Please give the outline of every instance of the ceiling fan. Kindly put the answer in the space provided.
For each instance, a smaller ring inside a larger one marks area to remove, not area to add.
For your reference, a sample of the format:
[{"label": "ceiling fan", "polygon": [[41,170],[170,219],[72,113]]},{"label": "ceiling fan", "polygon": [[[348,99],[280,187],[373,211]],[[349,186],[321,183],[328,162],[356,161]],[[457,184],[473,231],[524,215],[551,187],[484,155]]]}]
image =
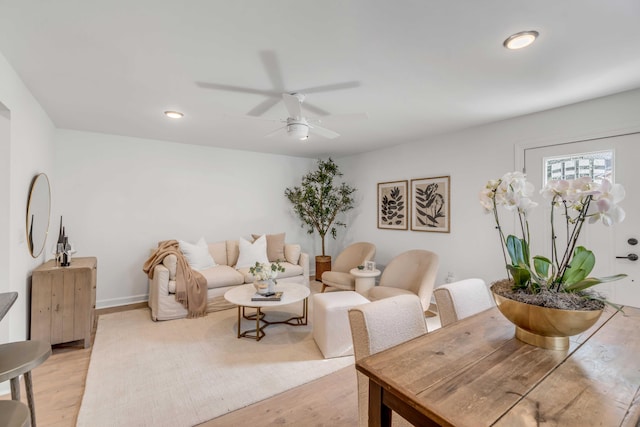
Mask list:
[{"label": "ceiling fan", "polygon": [[[247,116],[259,117],[282,100],[289,114],[287,120],[280,120],[287,124],[265,136],[273,136],[283,131],[292,138],[306,140],[309,135],[309,131],[327,138],[337,138],[339,134],[331,130],[318,126],[323,121],[338,118],[353,120],[367,118],[367,114],[331,115],[326,111],[314,105],[304,102],[306,94],[345,89],[358,87],[361,83],[354,81],[311,87],[290,92],[285,89],[279,62],[275,52],[271,50],[260,51],[260,56],[268,76],[273,86],[272,90],[267,90],[215,83],[201,82],[195,82],[201,88],[221,90],[262,95],[268,98],[247,112]],[[303,116],[302,108],[322,117],[311,118]]]},{"label": "ceiling fan", "polygon": [[285,120],[281,120],[286,125],[275,130],[264,136],[268,137],[284,133],[292,138],[302,140],[307,140],[309,136],[309,132],[331,139],[337,138],[341,134],[321,126],[320,123],[338,118],[342,119],[353,120],[368,118],[365,113],[342,115],[330,115],[322,117],[304,117],[302,114],[302,106],[306,96],[301,93],[284,93],[281,97],[290,116]]}]

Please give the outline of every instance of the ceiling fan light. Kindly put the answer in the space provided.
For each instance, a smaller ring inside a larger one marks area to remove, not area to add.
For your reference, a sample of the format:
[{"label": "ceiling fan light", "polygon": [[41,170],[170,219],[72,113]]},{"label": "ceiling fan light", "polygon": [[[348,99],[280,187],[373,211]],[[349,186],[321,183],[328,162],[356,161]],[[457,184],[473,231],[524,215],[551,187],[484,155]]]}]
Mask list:
[{"label": "ceiling fan light", "polygon": [[184,114],[178,111],[165,111],[164,114],[168,117],[174,119],[179,119],[183,117],[184,115]]},{"label": "ceiling fan light", "polygon": [[308,135],[309,129],[306,124],[296,123],[292,123],[287,125],[287,133],[290,137],[295,139],[304,140],[308,139]]},{"label": "ceiling fan light", "polygon": [[524,31],[512,35],[507,38],[503,43],[504,47],[511,50],[515,50],[523,48],[528,46],[532,44],[540,34],[536,31]]}]

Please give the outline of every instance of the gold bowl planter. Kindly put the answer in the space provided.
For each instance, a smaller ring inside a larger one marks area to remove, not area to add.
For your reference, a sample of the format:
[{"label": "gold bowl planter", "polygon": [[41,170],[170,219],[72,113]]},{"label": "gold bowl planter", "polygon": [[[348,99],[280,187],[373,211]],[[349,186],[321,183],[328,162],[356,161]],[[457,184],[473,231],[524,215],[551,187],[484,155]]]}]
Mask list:
[{"label": "gold bowl planter", "polygon": [[569,337],[582,333],[594,325],[602,314],[603,310],[566,310],[537,306],[509,299],[491,291],[498,308],[507,319],[516,326],[516,338],[528,344],[552,350],[565,350],[569,348]]}]

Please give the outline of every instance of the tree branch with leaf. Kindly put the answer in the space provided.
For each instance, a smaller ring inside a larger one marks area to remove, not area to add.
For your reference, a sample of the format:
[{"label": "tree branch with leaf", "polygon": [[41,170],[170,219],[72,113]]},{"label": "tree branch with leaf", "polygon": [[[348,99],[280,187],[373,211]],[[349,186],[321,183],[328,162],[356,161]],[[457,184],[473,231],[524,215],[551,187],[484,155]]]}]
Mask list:
[{"label": "tree branch with leaf", "polygon": [[307,228],[307,232],[312,235],[316,230],[322,239],[322,255],[325,256],[325,238],[328,232],[335,240],[338,226],[346,227],[346,224],[336,219],[338,214],[346,212],[354,207],[354,200],[352,196],[356,189],[344,183],[336,183],[335,180],[343,175],[330,157],[327,161],[319,160],[316,170],[309,173],[302,178],[301,186],[285,189],[285,195],[292,204],[294,211],[303,222],[302,226]]}]

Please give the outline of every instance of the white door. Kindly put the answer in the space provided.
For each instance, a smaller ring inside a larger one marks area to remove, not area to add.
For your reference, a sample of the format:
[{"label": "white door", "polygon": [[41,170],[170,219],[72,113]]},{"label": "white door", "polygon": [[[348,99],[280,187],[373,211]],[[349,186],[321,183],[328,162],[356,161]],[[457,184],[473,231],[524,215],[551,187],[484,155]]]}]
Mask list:
[{"label": "white door", "polygon": [[[596,265],[590,276],[600,277],[623,273],[628,274],[625,279],[599,285],[593,288],[604,295],[611,301],[619,304],[640,307],[640,260],[633,261],[625,257],[631,254],[640,255],[640,243],[633,244],[634,239],[640,242],[640,174],[640,132],[629,135],[610,137],[589,141],[560,144],[524,150],[524,165],[528,180],[534,184],[537,193],[542,187],[546,174],[561,174],[559,165],[553,166],[546,170],[545,159],[555,159],[609,150],[613,152],[612,162],[613,182],[622,184],[626,191],[626,197],[620,204],[627,214],[623,222],[607,227],[601,223],[584,225],[578,244],[594,252],[596,259]],[[538,194],[535,199],[541,204],[531,213],[530,219],[532,255],[543,255],[550,259],[550,240],[549,203]],[[582,167],[587,168],[586,162],[577,161],[573,162],[568,161],[562,165],[562,170],[567,174],[579,174]],[[556,229],[558,240],[558,251],[564,249],[563,236],[567,233]],[[599,163],[593,168],[603,166]],[[556,217],[560,213],[556,209]]]}]

